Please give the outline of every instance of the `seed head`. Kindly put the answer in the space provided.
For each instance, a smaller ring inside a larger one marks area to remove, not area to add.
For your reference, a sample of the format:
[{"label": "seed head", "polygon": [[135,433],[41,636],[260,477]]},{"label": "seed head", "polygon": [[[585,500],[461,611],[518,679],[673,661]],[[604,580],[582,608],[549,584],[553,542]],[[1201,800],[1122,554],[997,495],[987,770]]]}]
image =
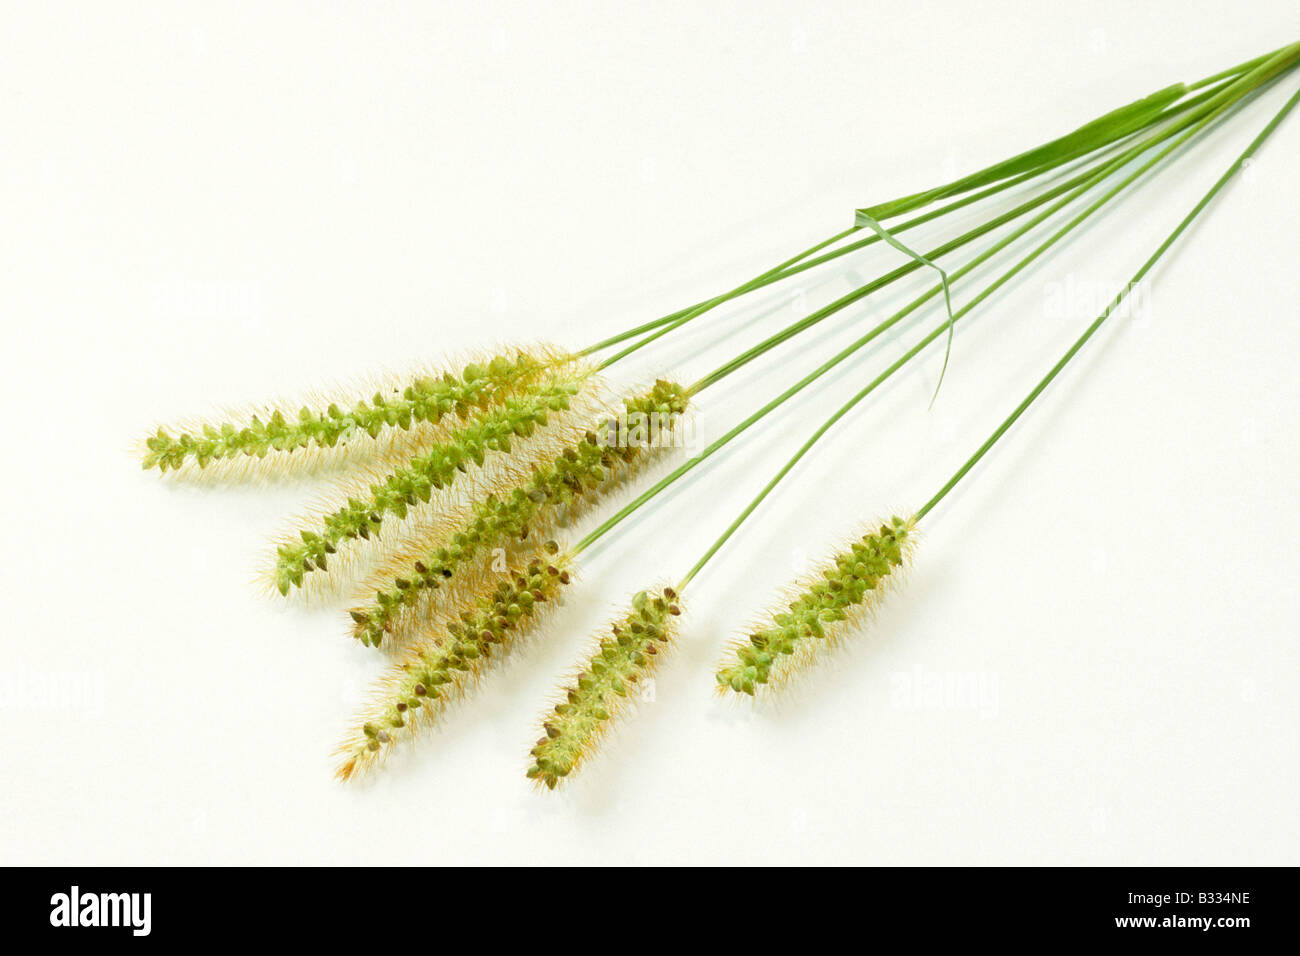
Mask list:
[{"label": "seed head", "polygon": [[[548,555],[539,551],[511,567],[494,588],[465,601],[459,610],[446,613],[434,635],[410,648],[382,679],[373,703],[338,752],[342,762],[337,775],[344,780],[379,763],[400,738],[409,737],[432,725],[448,702],[466,695],[484,669],[493,661],[505,655],[540,626],[547,610],[554,607],[565,585],[560,576],[546,574],[547,561],[570,570],[573,561],[567,553]],[[383,741],[371,731],[378,726],[390,728]]]},{"label": "seed head", "polygon": [[296,404],[266,407],[221,421],[199,422],[177,428],[161,427],[141,443],[142,468],[170,472],[214,473],[219,477],[239,478],[311,473],[325,466],[368,460],[394,460],[417,453],[447,430],[537,382],[548,370],[573,362],[573,356],[545,347],[492,356],[465,364],[459,372],[426,370],[404,379],[393,378],[372,382],[369,390]]},{"label": "seed head", "polygon": [[554,413],[567,411],[587,380],[586,371],[531,386],[462,425],[446,438],[402,465],[362,487],[359,483],[343,500],[277,545],[272,576],[275,588],[283,595],[303,584],[308,574],[326,568],[321,559],[326,554],[355,547],[357,541],[368,541],[393,523],[406,521],[410,509],[422,509],[436,495],[447,495],[465,471],[481,469],[490,453],[511,455],[517,441],[532,436],[536,430],[548,426]]},{"label": "seed head", "polygon": [[915,538],[915,520],[895,517],[866,533],[838,554],[818,572],[798,586],[794,597],[780,610],[767,616],[732,645],[716,675],[719,690],[754,696],[758,687],[786,677],[820,647],[837,642],[856,616],[874,607],[889,584],[896,582],[909,557]]},{"label": "seed head", "polygon": [[[373,575],[362,590],[368,601],[354,611],[353,635],[364,643],[377,646],[427,606],[434,588],[451,578],[468,579],[471,587],[483,572],[483,561],[497,549],[515,549],[519,542],[542,540],[554,532],[561,517],[571,518],[598,503],[606,492],[647,464],[656,449],[645,447],[610,446],[598,440],[608,423],[603,423],[596,429],[581,433],[574,441],[531,469],[517,484],[476,502],[464,522],[453,531],[426,536],[419,549],[408,549]],[[674,383],[661,381],[645,393],[624,400],[626,415],[657,413],[670,416],[669,422],[686,410],[686,391]],[[559,546],[547,541],[542,552],[553,555]],[[399,580],[407,580],[411,587],[400,587]]]},{"label": "seed head", "polygon": [[543,723],[544,736],[531,751],[533,761],[526,775],[550,789],[574,772],[592,751],[616,715],[651,674],[674,637],[679,608],[669,588],[659,588],[635,594],[629,613],[598,640],[579,674],[561,693],[562,699]]}]

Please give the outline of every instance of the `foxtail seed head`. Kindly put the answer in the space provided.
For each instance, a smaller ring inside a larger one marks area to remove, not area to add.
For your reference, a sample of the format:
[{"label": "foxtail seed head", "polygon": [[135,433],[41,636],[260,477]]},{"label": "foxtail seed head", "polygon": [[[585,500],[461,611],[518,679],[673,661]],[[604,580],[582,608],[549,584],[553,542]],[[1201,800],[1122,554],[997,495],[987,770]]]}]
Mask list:
[{"label": "foxtail seed head", "polygon": [[425,372],[405,381],[378,382],[370,399],[340,396],[320,401],[319,406],[273,406],[234,420],[200,422],[177,429],[161,428],[144,440],[141,452],[142,468],[168,472],[191,468],[201,471],[216,463],[232,466],[222,471],[233,476],[278,470],[309,471],[323,460],[369,454],[379,456],[411,446],[398,436],[427,434],[430,441],[437,437],[437,426],[470,417],[537,381],[547,370],[574,361],[570,355],[545,347],[469,362],[459,371]]},{"label": "foxtail seed head", "polygon": [[781,610],[768,616],[731,647],[716,676],[719,690],[754,695],[757,687],[783,676],[798,662],[821,647],[835,642],[856,615],[873,608],[889,583],[895,581],[908,560],[915,537],[915,520],[895,516],[878,528],[861,536],[806,582],[798,586],[795,597]]},{"label": "foxtail seed head", "polygon": [[530,753],[534,760],[526,775],[552,790],[588,757],[616,715],[655,668],[674,637],[677,617],[681,613],[678,596],[672,588],[665,587],[636,593],[629,613],[598,642],[588,661],[543,723],[543,733]]},{"label": "foxtail seed head", "polygon": [[[366,590],[374,599],[351,610],[354,636],[364,644],[378,646],[417,608],[425,607],[434,596],[453,587],[458,579],[481,569],[482,560],[496,548],[503,548],[551,534],[563,513],[572,518],[579,507],[594,505],[605,491],[646,463],[654,449],[644,445],[621,445],[602,440],[617,423],[610,418],[535,467],[528,478],[507,491],[490,495],[474,504],[472,513],[461,528],[399,567],[388,566],[371,579]],[[624,400],[628,420],[638,414],[676,416],[685,411],[688,400],[683,388],[675,383],[660,381],[647,393]]]},{"label": "foxtail seed head", "polygon": [[493,660],[502,657],[539,626],[546,613],[572,579],[573,559],[552,540],[502,574],[494,589],[469,602],[458,614],[448,614],[440,636],[415,646],[383,678],[373,705],[354,733],[339,749],[338,778],[346,780],[377,765],[403,736],[411,736],[434,723],[445,704],[468,693],[475,679]]},{"label": "foxtail seed head", "polygon": [[449,488],[462,472],[483,466],[490,453],[510,454],[516,442],[531,437],[535,431],[548,425],[552,414],[569,410],[572,399],[584,385],[584,378],[569,377],[529,387],[520,396],[508,399],[453,432],[449,437],[369,486],[320,519],[314,528],[301,528],[295,536],[277,546],[273,576],[276,589],[284,596],[293,588],[302,586],[306,575],[326,569],[334,553],[357,539],[368,540],[389,520],[405,521],[409,509],[428,503],[435,492]]}]

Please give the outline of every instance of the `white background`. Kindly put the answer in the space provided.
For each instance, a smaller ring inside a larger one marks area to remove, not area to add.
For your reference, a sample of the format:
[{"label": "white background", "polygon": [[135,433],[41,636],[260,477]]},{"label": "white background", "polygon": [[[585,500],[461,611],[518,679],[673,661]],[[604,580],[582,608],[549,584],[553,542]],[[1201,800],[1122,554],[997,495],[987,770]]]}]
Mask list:
[{"label": "white background", "polygon": [[[1060,290],[1125,279],[1299,82],[1291,78],[990,303],[957,337],[945,386],[928,412],[940,354],[912,368],[835,430],[691,587],[681,650],[661,672],[655,703],[640,708],[566,791],[538,795],[522,775],[539,714],[596,629],[640,587],[683,572],[811,428],[939,318],[929,309],[588,554],[582,586],[541,638],[491,674],[436,732],[366,786],[336,784],[329,754],[382,660],[346,639],[338,608],[282,607],[251,584],[268,539],[319,487],[197,488],[140,471],[131,443],[158,423],[502,342],[545,337],[573,348],[724,289],[851,222],[852,210],[981,167],[1176,80],[1193,80],[1297,38],[1292,3],[651,4],[6,4],[0,31],[0,379],[8,427],[4,446],[0,722],[0,860],[6,863],[1296,863],[1300,842],[1300,717],[1295,482],[1300,401],[1296,218],[1300,117],[1292,117],[1159,269],[1143,316],[1109,326],[927,525],[909,582],[845,651],[767,707],[736,706],[711,694],[712,668],[733,630],[860,522],[920,505],[1093,317],[1087,304],[1059,314]],[[664,373],[685,381],[901,258],[879,247],[715,313],[621,369],[620,384]],[[715,435],[930,282],[922,276],[848,311],[702,397],[699,436]],[[976,698],[909,693],[964,680],[983,689]]]}]

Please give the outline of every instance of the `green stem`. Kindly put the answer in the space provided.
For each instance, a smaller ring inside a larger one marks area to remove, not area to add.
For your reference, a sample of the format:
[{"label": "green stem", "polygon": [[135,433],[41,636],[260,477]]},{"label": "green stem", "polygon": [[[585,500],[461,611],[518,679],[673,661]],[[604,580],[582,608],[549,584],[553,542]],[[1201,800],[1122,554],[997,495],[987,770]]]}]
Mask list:
[{"label": "green stem", "polygon": [[710,307],[717,300],[706,300],[696,304],[642,324],[597,342],[581,350],[576,354],[581,357],[587,356],[645,333],[659,328],[706,306]]},{"label": "green stem", "polygon": [[1189,92],[1201,89],[1229,78],[1235,79],[1249,72],[1270,59],[1284,52],[1287,47],[1281,47],[1256,57],[1232,68],[1217,73],[1187,86]]},{"label": "green stem", "polygon": [[[679,478],[710,457],[772,411],[893,326],[942,291],[942,284],[937,284],[882,322],[735,426],[696,456],[685,462],[600,525],[575,546],[574,553],[581,552]],[[1061,200],[951,274],[950,281],[960,278],[1022,236],[1110,174],[1123,157],[1101,164]],[[863,297],[870,288],[880,287],[877,280],[818,311],[743,354],[689,388],[688,394],[696,394],[764,351],[849,303]],[[911,262],[889,275],[905,274],[919,267],[919,263]],[[975,230],[980,235],[988,229]]]},{"label": "green stem", "polygon": [[[699,316],[731,300],[877,242],[882,238],[876,235],[814,258],[816,253],[862,228],[856,225],[820,243],[727,292],[665,316],[642,324],[600,341],[582,350],[579,355],[586,356],[648,332],[653,334],[604,361],[600,368],[605,368]],[[966,195],[946,206],[915,218],[890,230],[894,235],[1037,177],[1080,155],[1076,154],[1047,166],[1033,168],[1017,176],[995,183],[986,189]],[[1111,146],[1125,138],[1134,136],[1155,124],[1193,107],[1216,91],[1212,91],[1168,106],[1145,125],[1118,136],[1112,130],[1084,152],[1094,152]],[[1213,75],[1186,87],[1188,93],[1239,75],[1268,58],[1267,55]]]},{"label": "green stem", "polygon": [[[815,245],[728,292],[690,308],[669,321],[653,334],[607,358],[598,367],[603,369],[629,355],[653,341],[721,304],[777,279],[793,266],[857,231],[856,225]],[[630,336],[626,334],[591,347],[578,354],[585,355]]]},{"label": "green stem", "polygon": [[924,518],[960,481],[983,457],[1048,386],[1126,298],[1130,290],[1140,282],[1197,217],[1234,176],[1300,100],[1300,90],[1296,91],[1276,115],[1158,247],[1107,307],[1085,330],[1060,359],[978,449],[916,514],[916,521]]},{"label": "green stem", "polygon": [[946,332],[950,334],[958,322],[1041,256],[1200,131],[1216,117],[1217,113],[1202,120],[1119,182],[980,291],[967,303],[951,315],[950,319],[935,328],[838,409],[815,431],[754,498],[701,557],[678,585],[679,590],[685,587],[721,548],[795,466],[830,429],[850,411]]},{"label": "green stem", "polygon": [[[949,281],[962,277],[1077,198],[1092,186],[1147,150],[1179,132],[1186,131],[1183,136],[1109,192],[1083,215],[1016,266],[964,308],[963,315],[1027,265],[1039,254],[1120,192],[1149,168],[1254,90],[1278,74],[1271,59],[1243,79],[1254,78],[1237,89],[1242,80],[1236,81],[1171,128],[1154,133],[1094,171],[1073,192],[953,273]],[[745,419],[707,447],[698,455],[688,460],[591,532],[575,546],[574,553],[581,552],[663,490],[800,391],[942,291],[942,284],[937,284]],[[687,577],[687,582],[738,526],[738,521]],[[1300,51],[1298,44],[1289,55],[1293,59]],[[909,359],[920,350],[915,349],[908,354]],[[908,268],[916,268],[920,265],[913,261]],[[692,385],[692,393],[700,389]]]},{"label": "green stem", "polygon": [[[726,293],[587,348],[579,355],[585,355],[611,344],[615,344],[646,330],[657,330],[652,334],[602,361],[599,368],[604,369],[715,307],[747,293],[788,278],[845,255],[881,241],[882,237],[876,234],[818,256],[812,254],[839,240],[859,231],[861,227],[855,226],[825,241],[748,282]],[[1013,179],[1001,182],[985,190],[967,195],[945,206],[915,217],[893,228],[892,233],[903,232],[939,218],[958,209],[975,203],[1034,178],[1040,174],[1031,171]],[[984,232],[1048,200],[1084,177],[1079,177],[1019,207],[998,222],[985,228]],[[746,356],[745,362],[759,355],[814,323],[810,322],[786,330],[764,343],[764,347]],[[983,232],[966,234],[944,250],[951,251]],[[911,271],[916,266],[909,266],[907,270],[894,272],[880,284],[885,284]],[[868,293],[873,289],[860,290],[857,299]],[[728,368],[727,373],[736,369]]]},{"label": "green stem", "polygon": [[[687,394],[693,396],[715,384],[745,365],[791,338],[835,313],[920,268],[921,262],[910,261],[853,290],[733,357],[688,387]],[[1112,161],[1106,161],[989,220],[959,236],[927,252],[925,257],[932,258],[948,254],[1083,184],[1095,180],[1100,169],[1110,169]],[[874,235],[860,244],[880,241],[880,235]],[[900,231],[915,224],[909,221],[893,231]]]},{"label": "green stem", "polygon": [[[1043,204],[1082,185],[1097,182],[1102,169],[1108,174],[1163,140],[1175,135],[1199,120],[1220,96],[1221,90],[1215,90],[1199,96],[1169,111],[1169,117],[1188,112],[1180,121],[1151,134],[1134,146],[1126,147],[1118,157],[1099,162],[1041,194],[928,252],[926,258],[942,256]],[[921,267],[921,262],[911,261],[832,302],[727,361],[688,388],[687,395],[695,395],[775,347],[840,310]],[[978,200],[1039,174],[1033,171],[1013,180],[1008,180],[896,227],[892,232],[901,232],[962,205]],[[843,250],[860,247],[882,240],[877,233]],[[1226,100],[1227,106],[1235,102],[1248,90]]]},{"label": "green stem", "polygon": [[1279,52],[1256,58],[1190,87],[1183,84],[1172,85],[1110,112],[1063,136],[943,186],[859,210],[857,221],[862,225],[932,203],[1028,170],[1045,172],[1095,149],[1097,143],[1121,138],[1148,127],[1162,116],[1168,108],[1192,90],[1223,77],[1246,75],[1271,58],[1278,56]]}]

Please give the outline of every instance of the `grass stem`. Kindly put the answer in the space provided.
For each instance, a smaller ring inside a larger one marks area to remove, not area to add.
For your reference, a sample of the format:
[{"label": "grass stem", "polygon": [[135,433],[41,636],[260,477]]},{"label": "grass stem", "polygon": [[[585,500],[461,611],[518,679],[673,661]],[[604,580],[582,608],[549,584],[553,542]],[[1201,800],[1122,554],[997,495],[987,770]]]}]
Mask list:
[{"label": "grass stem", "polygon": [[[852,409],[945,332],[951,332],[952,326],[1076,228],[1208,125],[1230,106],[1230,101],[1201,120],[1123,179],[981,291],[952,316],[952,320],[937,327],[831,415],[782,467],[712,545],[679,583],[678,590],[682,590],[723,546],[741,525],[827,431]],[[1248,158],[1290,108],[1290,103],[1239,159],[1238,163]],[[1137,282],[1190,221],[1190,216],[1135,278],[1132,283]],[[918,521],[965,473],[964,469],[916,515]],[[967,471],[1002,433],[998,432],[964,467]],[[1202,202],[1206,204],[1239,166],[1234,166]],[[1110,308],[1117,307],[1131,286],[1123,291]],[[1043,388],[1058,370],[1059,366],[1041,384]],[[1076,344],[1076,351],[1095,327]],[[1004,424],[1003,432],[1014,419],[1015,415]],[[1192,214],[1200,213],[1201,205]]]},{"label": "grass stem", "polygon": [[1142,280],[1183,233],[1243,166],[1300,100],[1300,90],[1298,90],[1172,231],[1104,310],[1086,329],[1050,370],[975,452],[916,514],[916,520],[920,520],[937,506],[1010,428],[1075,356],[1125,299],[1130,291]]},{"label": "grass stem", "polygon": [[[1070,161],[1111,146],[1195,106],[1217,91],[1179,100],[1183,95],[1239,77],[1277,54],[1261,56],[1188,85],[1175,85],[1106,115],[1069,135],[1076,148],[1067,155],[1056,156],[1050,163],[1031,165],[1018,174],[1003,176],[984,189],[971,191],[945,206],[912,219],[889,230],[892,235],[910,229],[1056,169]],[[818,256],[821,251],[865,228],[861,222],[790,258],[729,291],[596,342],[576,354],[584,357],[651,332],[644,338],[602,361],[601,370],[696,318],[729,301],[880,241],[879,233]],[[899,212],[918,206],[917,195],[872,207],[877,210],[898,206]],[[1062,139],[1058,139],[1019,156],[1041,153]],[[932,194],[956,195],[951,184]],[[1132,122],[1116,123],[1113,118],[1127,112]],[[974,182],[978,177],[990,175],[988,169],[962,180]],[[1092,130],[1092,137],[1080,136],[1081,130]],[[882,218],[897,214],[885,211]],[[1136,120],[1131,119],[1134,113],[1141,113]]]}]

